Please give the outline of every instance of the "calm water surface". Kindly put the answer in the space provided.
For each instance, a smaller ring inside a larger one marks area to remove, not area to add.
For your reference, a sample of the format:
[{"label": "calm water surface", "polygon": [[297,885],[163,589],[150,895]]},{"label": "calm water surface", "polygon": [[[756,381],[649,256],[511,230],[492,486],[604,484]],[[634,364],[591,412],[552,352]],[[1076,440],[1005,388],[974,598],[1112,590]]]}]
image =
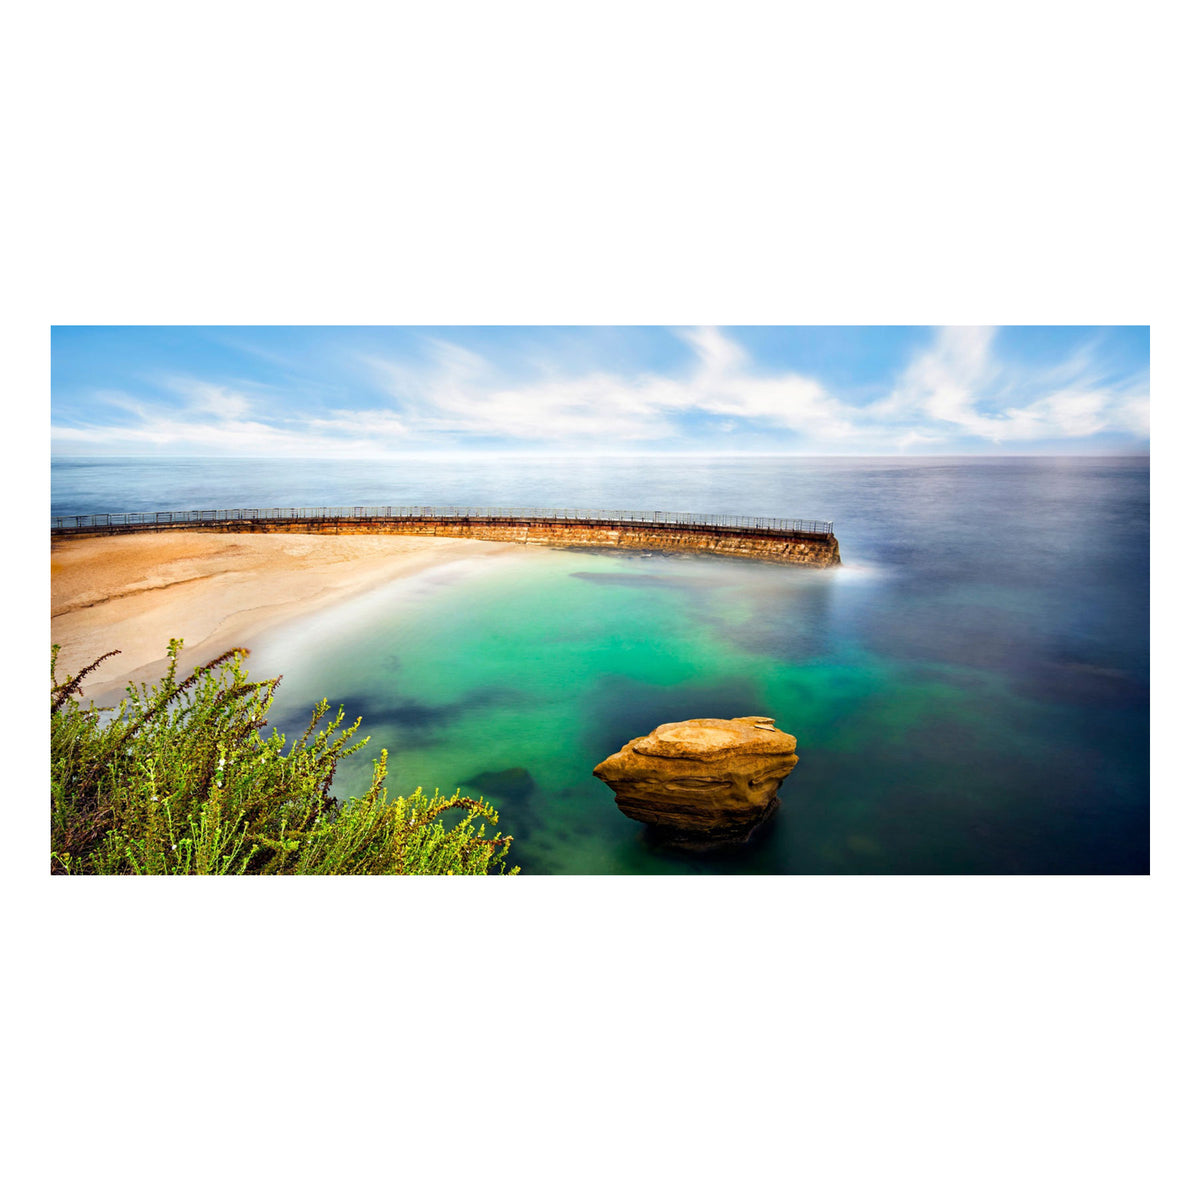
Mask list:
[{"label": "calm water surface", "polygon": [[[512,858],[528,873],[1137,873],[1149,870],[1149,463],[1143,459],[777,459],[557,460],[380,463],[231,460],[55,460],[51,511],[60,514],[210,507],[363,504],[492,504],[664,509],[833,520],[846,566],[832,572],[714,558],[555,551],[452,566],[395,584],[263,642],[251,660],[258,675],[285,674],[274,713],[282,729],[298,732],[313,698],[342,701],[378,746],[388,746],[395,786],[484,791],[518,839]],[[800,764],[782,787],[780,815],[762,841],[739,856],[717,860],[671,858],[650,850],[591,770],[604,756],[665,720],[762,713],[798,737]],[[338,776],[342,795],[362,788],[371,766],[366,751]]]}]

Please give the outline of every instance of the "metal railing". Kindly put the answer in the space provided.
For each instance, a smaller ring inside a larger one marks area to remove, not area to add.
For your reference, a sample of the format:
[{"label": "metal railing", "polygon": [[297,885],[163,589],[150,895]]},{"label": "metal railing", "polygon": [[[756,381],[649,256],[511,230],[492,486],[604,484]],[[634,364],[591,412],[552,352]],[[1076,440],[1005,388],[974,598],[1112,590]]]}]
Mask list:
[{"label": "metal railing", "polygon": [[678,526],[704,529],[762,531],[832,537],[832,522],[780,518],[678,513],[665,511],[421,506],[355,507],[283,508],[250,508],[118,513],[51,517],[52,531],[93,528],[124,529],[239,522],[373,520],[468,519],[493,521],[512,520],[541,520],[561,523]]}]

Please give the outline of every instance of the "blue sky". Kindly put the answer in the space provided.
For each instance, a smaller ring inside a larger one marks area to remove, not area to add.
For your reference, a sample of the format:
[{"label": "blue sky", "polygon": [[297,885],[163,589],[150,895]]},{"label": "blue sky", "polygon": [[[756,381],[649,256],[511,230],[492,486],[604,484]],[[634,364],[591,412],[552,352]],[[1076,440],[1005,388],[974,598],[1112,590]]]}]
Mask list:
[{"label": "blue sky", "polygon": [[1149,450],[1149,329],[1136,327],[163,327],[58,327],[52,330],[52,453],[56,455],[198,455],[342,458],[481,453],[618,454],[936,454],[1143,453]]}]

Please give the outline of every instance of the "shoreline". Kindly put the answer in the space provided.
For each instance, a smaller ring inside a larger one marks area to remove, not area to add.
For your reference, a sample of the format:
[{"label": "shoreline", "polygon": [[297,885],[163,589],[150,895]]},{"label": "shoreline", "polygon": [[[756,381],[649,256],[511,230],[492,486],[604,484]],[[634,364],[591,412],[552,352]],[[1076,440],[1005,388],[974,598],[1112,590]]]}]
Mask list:
[{"label": "shoreline", "polygon": [[553,553],[547,548],[504,542],[387,534],[334,537],[318,534],[150,532],[51,544],[51,642],[60,644],[58,678],[64,679],[113,649],[122,651],[89,675],[82,689],[83,702],[114,703],[122,697],[127,683],[155,682],[166,670],[169,639],[184,638],[179,670],[186,672],[235,646],[250,646],[264,634],[276,634],[293,622],[399,579],[415,577],[435,567],[464,561]]}]

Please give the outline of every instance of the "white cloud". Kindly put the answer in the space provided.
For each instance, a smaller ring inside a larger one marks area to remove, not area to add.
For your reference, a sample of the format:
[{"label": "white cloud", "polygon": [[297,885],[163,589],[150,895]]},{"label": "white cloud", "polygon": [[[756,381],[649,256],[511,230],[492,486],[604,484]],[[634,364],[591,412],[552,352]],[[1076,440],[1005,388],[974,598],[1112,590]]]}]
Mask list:
[{"label": "white cloud", "polygon": [[150,452],[222,456],[277,456],[282,457],[371,456],[379,450],[368,438],[350,441],[282,429],[260,422],[243,422],[215,424],[158,417],[136,426],[51,426],[52,444],[56,453],[89,453],[112,454]]},{"label": "white cloud", "polygon": [[451,434],[536,441],[601,438],[622,441],[670,437],[675,428],[661,417],[664,410],[684,404],[675,381],[656,378],[628,381],[609,373],[595,372],[580,376],[551,377],[518,386],[507,383],[485,358],[444,341],[430,340],[430,362],[425,370],[375,357],[363,360],[376,372],[398,404],[400,413],[414,432],[427,435]]},{"label": "white cloud", "polygon": [[[898,444],[902,448],[939,439],[978,438],[996,444],[1083,438],[1106,432],[1139,436],[1148,435],[1148,397],[1138,397],[1144,383],[1139,377],[1104,385],[1095,360],[1095,346],[1078,348],[1068,359],[1037,370],[1001,363],[993,354],[994,329],[979,327],[945,327],[937,333],[932,347],[913,358],[888,396],[864,409],[864,416],[904,430]],[[980,410],[986,405],[994,406],[1016,393],[1032,398],[990,414]]]},{"label": "white cloud", "polygon": [[188,399],[191,409],[226,419],[235,419],[247,416],[254,407],[253,401],[247,396],[228,387],[197,380],[173,380],[173,388]]},{"label": "white cloud", "polygon": [[[915,358],[904,371],[893,391],[884,399],[869,407],[866,414],[884,422],[924,423],[948,422],[973,435],[995,437],[997,422],[978,413],[975,408],[984,390],[995,378],[996,370],[989,355],[994,330],[983,327],[948,327],[939,330],[932,347]],[[906,436],[918,430],[906,429]]]},{"label": "white cloud", "polygon": [[[339,419],[325,419],[282,424],[209,415],[200,404],[178,412],[116,393],[105,393],[106,403],[136,418],[133,422],[120,424],[89,422],[75,425],[51,424],[52,447],[55,453],[135,454],[149,452],[225,456],[334,457],[373,457],[381,452],[378,436],[379,413],[345,414]],[[393,434],[399,431],[390,425],[384,432]]]},{"label": "white cloud", "polygon": [[678,333],[695,351],[700,361],[702,374],[719,379],[736,373],[746,363],[746,356],[741,347],[712,327],[701,327],[696,329],[682,330]]},{"label": "white cloud", "polygon": [[316,435],[332,434],[359,437],[369,436],[372,440],[409,437],[411,431],[410,426],[396,415],[385,410],[333,410],[329,417],[309,418],[304,421],[304,428],[308,433]]},{"label": "white cloud", "polygon": [[1135,394],[1119,405],[1115,412],[1115,417],[1121,428],[1139,436],[1148,438],[1150,434],[1150,398],[1148,394]]},{"label": "white cloud", "polygon": [[574,376],[548,372],[531,382],[516,384],[502,378],[483,357],[442,341],[430,341],[430,362],[425,371],[377,357],[364,359],[397,402],[398,409],[416,432],[480,436],[538,442],[620,443],[667,441],[687,435],[680,420],[690,414],[703,413],[779,428],[801,438],[843,438],[855,432],[852,415],[815,380],[795,373],[764,375],[753,372],[744,348],[714,328],[681,331],[680,336],[697,354],[693,369],[678,379],[651,371],[627,377],[602,370]]},{"label": "white cloud", "polygon": [[[1020,429],[1024,422],[1030,422],[1035,426],[1039,424],[1057,436],[1084,437],[1100,432],[1109,424],[1105,411],[1109,406],[1109,398],[1103,393],[1095,391],[1063,391],[1054,393],[1021,410],[1012,410],[1008,415],[1014,426]],[[1038,436],[1036,432],[1029,436]]]}]

